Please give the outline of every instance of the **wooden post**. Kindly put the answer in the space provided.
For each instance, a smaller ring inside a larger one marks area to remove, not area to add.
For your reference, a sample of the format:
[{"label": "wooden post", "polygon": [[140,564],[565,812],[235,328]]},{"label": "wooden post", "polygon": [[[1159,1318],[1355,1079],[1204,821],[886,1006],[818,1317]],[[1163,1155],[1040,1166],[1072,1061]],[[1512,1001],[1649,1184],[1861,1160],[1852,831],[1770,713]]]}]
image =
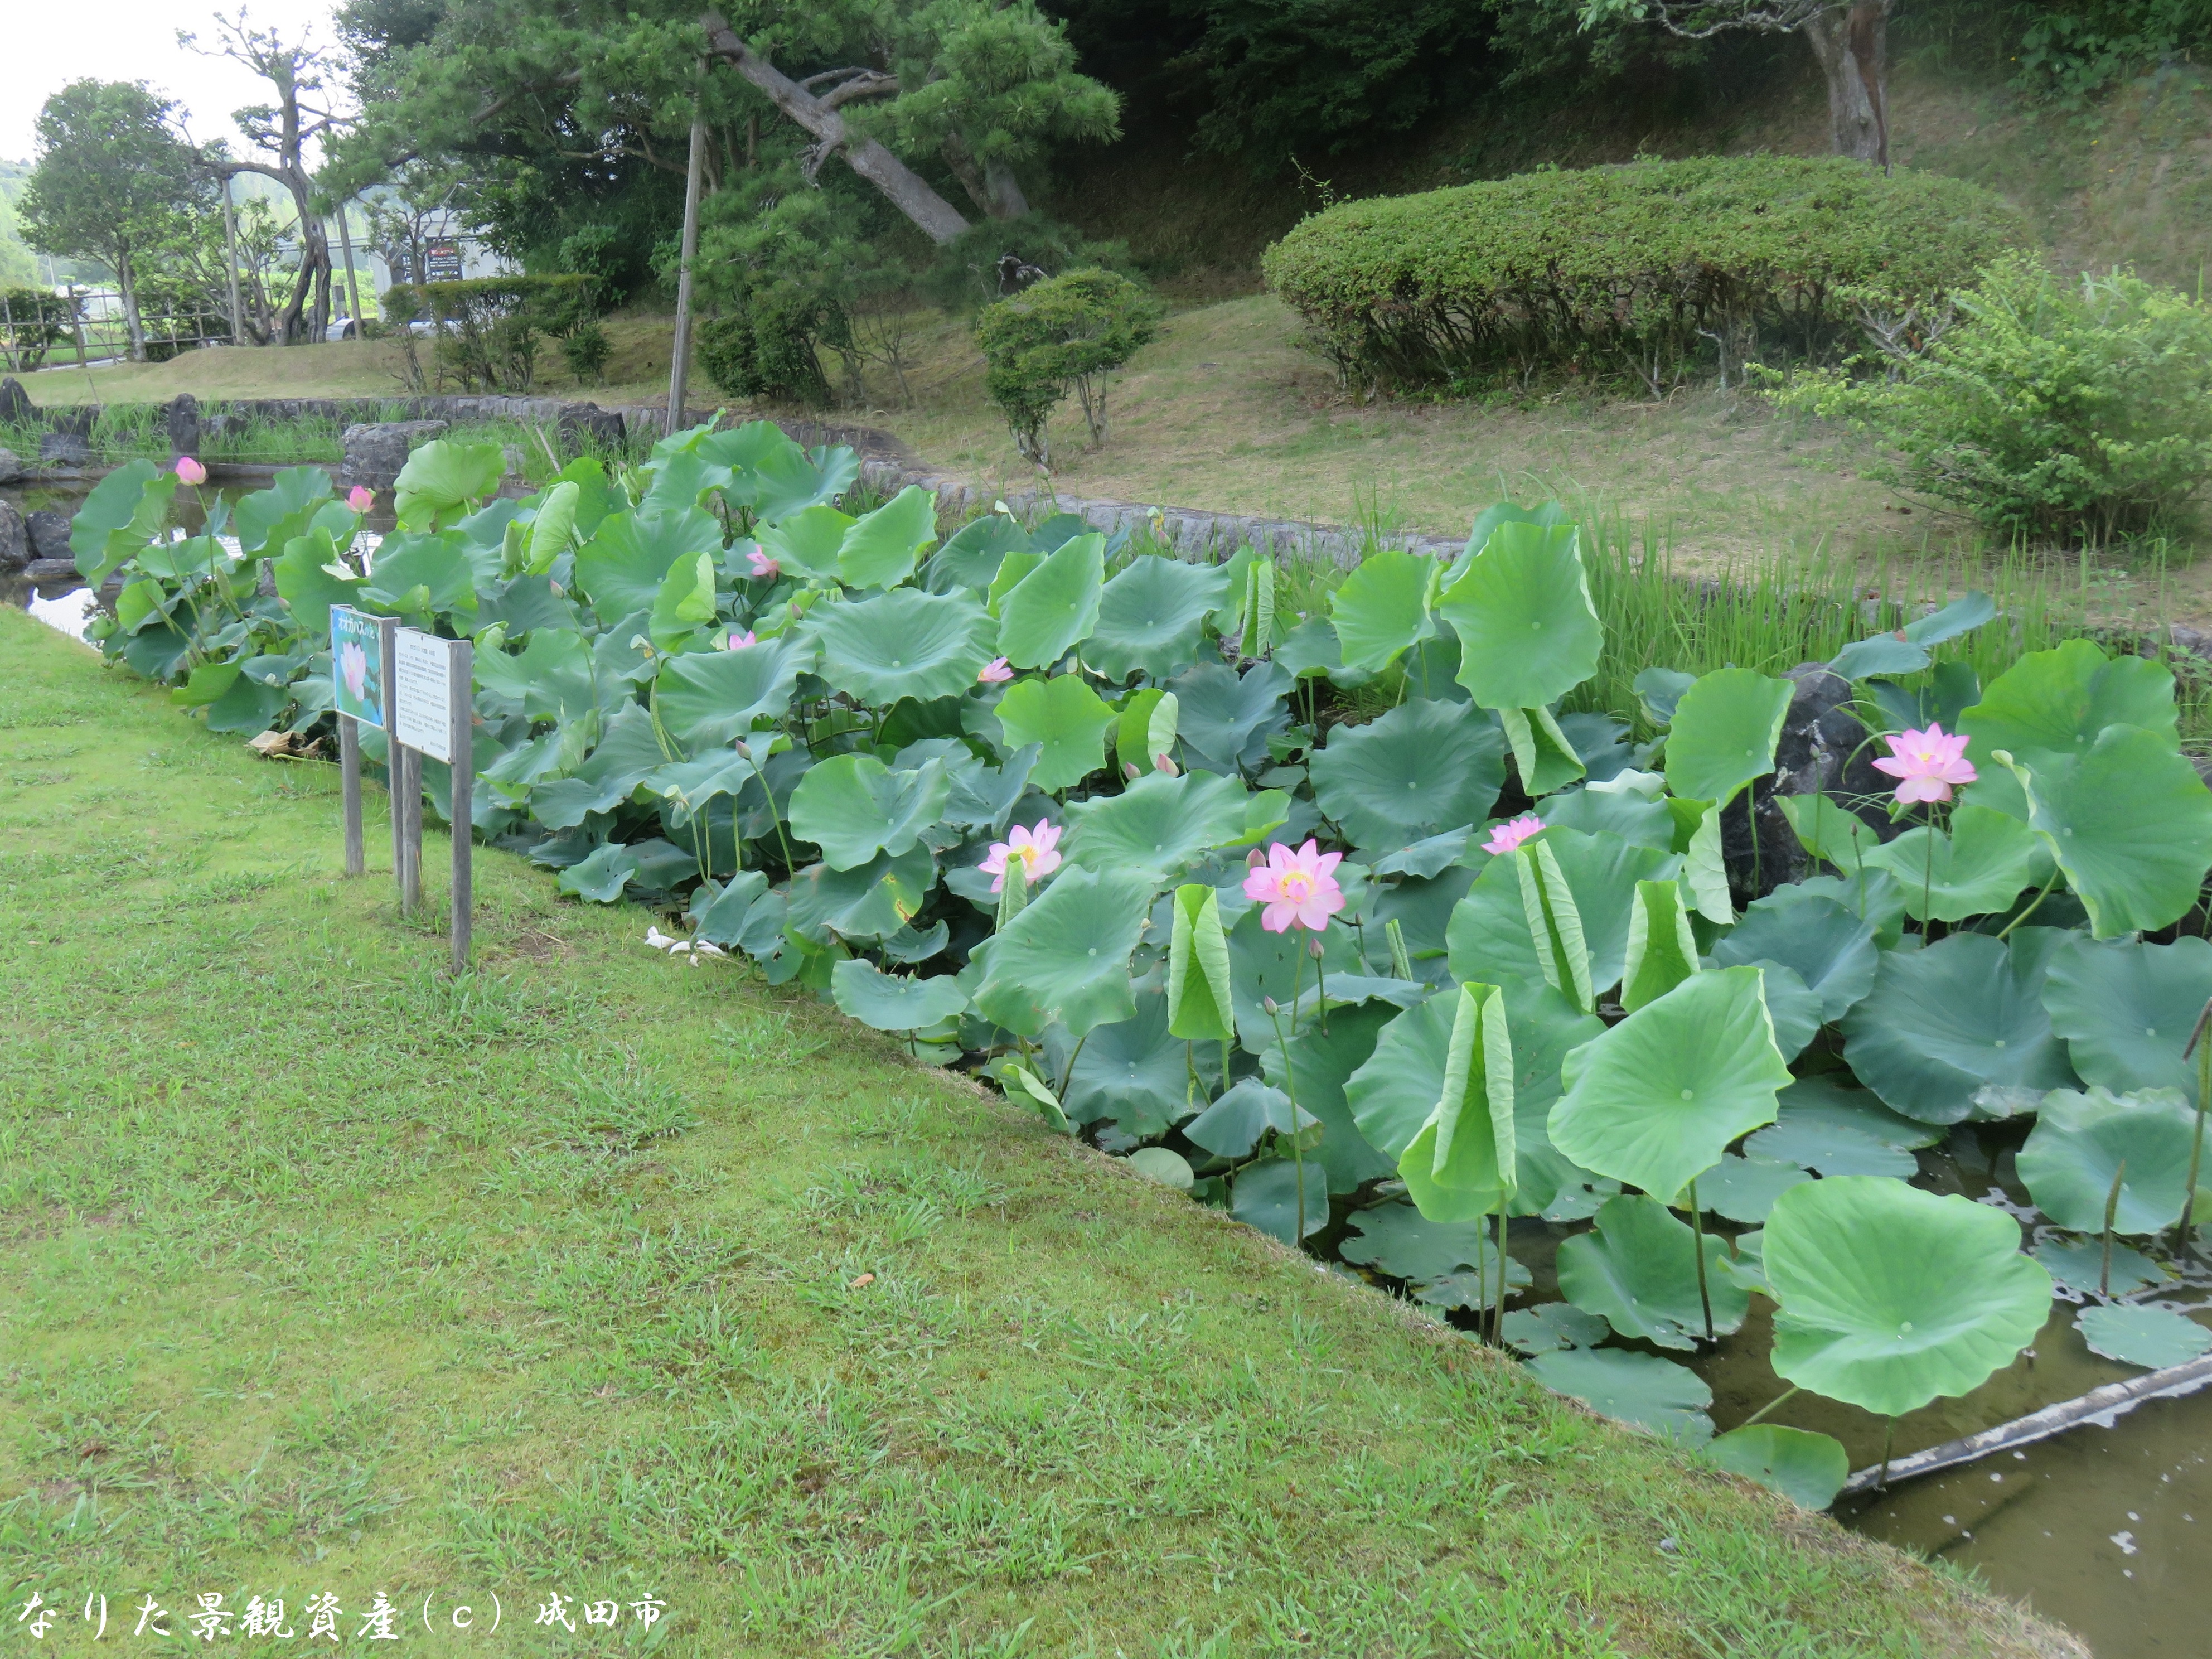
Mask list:
[{"label": "wooden post", "polygon": [[343,805],[344,875],[355,878],[366,873],[360,744],[357,722],[342,713],[337,718]]},{"label": "wooden post", "polygon": [[696,104],[690,131],[683,224],[681,235],[679,273],[669,400],[665,431],[672,434],[681,428],[684,416],[690,355],[693,270],[696,257],[705,131],[703,115]]},{"label": "wooden post", "polygon": [[232,174],[224,173],[222,183],[222,206],[226,239],[228,294],[232,335],[231,344],[234,347],[243,345],[242,308],[239,281],[235,216],[232,193]]},{"label": "wooden post", "polygon": [[411,916],[422,903],[422,755],[418,750],[394,742],[399,758],[400,796],[397,805],[404,827],[404,864],[401,878],[400,908],[403,916]]},{"label": "wooden post", "polygon": [[396,659],[398,619],[383,617],[379,623],[389,803],[395,878],[403,913],[407,906],[407,848],[404,800],[404,751],[394,735],[397,719]]},{"label": "wooden post", "polygon": [[451,916],[452,971],[458,976],[471,965],[472,867],[473,717],[472,696],[473,647],[466,639],[450,642],[451,726],[449,775],[449,821],[452,828]]},{"label": "wooden post", "polygon": [[355,337],[361,337],[361,313],[360,296],[348,221],[348,203],[341,203],[337,215],[338,225],[346,273],[349,314],[355,328]]}]

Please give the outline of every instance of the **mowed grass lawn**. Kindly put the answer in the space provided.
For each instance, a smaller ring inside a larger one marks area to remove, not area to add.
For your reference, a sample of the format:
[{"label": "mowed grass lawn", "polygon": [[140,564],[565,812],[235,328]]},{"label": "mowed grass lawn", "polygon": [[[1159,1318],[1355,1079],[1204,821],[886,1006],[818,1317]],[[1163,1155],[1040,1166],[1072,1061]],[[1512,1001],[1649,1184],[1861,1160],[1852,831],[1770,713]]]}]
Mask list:
[{"label": "mowed grass lawn", "polygon": [[[2077,1651],[2016,1609],[1544,1394],[1474,1343],[1122,1169],[804,999],[765,990],[728,963],[690,969],[643,947],[644,914],[562,902],[546,873],[491,850],[478,854],[477,973],[443,977],[441,917],[397,921],[387,874],[341,879],[335,769],[263,762],[18,612],[0,611],[0,1640],[27,1652],[30,1598],[60,1612],[37,1651],[204,1651],[187,1618],[212,1594],[232,1617],[218,1650],[298,1652],[326,1595],[350,1651],[380,1592],[409,1650],[428,1653],[1674,1656],[2020,1655]],[[241,1634],[252,1597],[283,1600],[291,1640]],[[148,1598],[167,1609],[167,1640],[131,1633]],[[537,1615],[556,1594],[574,1632]],[[105,1595],[106,1638],[82,1615]]]}]

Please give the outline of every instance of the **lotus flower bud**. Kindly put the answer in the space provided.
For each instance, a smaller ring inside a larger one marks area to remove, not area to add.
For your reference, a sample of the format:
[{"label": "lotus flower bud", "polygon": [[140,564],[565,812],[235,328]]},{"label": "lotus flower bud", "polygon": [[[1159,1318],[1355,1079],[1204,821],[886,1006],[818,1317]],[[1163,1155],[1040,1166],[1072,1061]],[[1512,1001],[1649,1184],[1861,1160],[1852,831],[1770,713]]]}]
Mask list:
[{"label": "lotus flower bud", "polygon": [[1256,869],[1264,865],[1267,861],[1265,854],[1255,847],[1248,854],[1248,867]]},{"label": "lotus flower bud", "polygon": [[1139,769],[1134,763],[1125,763],[1123,769],[1127,779],[1133,781],[1139,776]]},{"label": "lotus flower bud", "polygon": [[1279,1012],[1279,1006],[1272,996],[1263,996],[1262,1000],[1263,1011],[1272,1017]]}]

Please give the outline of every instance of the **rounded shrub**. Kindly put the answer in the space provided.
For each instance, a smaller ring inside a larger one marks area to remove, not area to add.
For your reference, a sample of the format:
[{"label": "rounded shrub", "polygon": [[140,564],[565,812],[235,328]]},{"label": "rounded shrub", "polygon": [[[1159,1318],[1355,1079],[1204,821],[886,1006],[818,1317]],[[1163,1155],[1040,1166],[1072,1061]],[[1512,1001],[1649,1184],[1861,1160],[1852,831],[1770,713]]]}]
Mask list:
[{"label": "rounded shrub", "polygon": [[1050,412],[1072,389],[1079,398],[1093,443],[1103,443],[1107,433],[1106,386],[1108,376],[1156,337],[1162,307],[1141,285],[1111,270],[1091,269],[1065,272],[986,307],[978,319],[975,336],[987,362],[986,392],[1007,422],[1020,453],[1041,465],[1050,465],[1047,425]]},{"label": "rounded shrub", "polygon": [[1957,507],[1994,532],[2031,539],[2099,542],[2160,529],[2183,515],[2212,476],[2212,306],[2121,271],[2063,279],[2033,258],[2017,254],[2000,259],[1955,301],[1955,316],[1918,352],[1893,356],[1889,376],[1859,380],[1833,368],[1798,376],[1778,395],[1784,405],[1847,421],[1875,434],[1897,453],[1879,475]]},{"label": "rounded shrub", "polygon": [[1964,181],[1900,169],[1888,175],[1850,159],[1757,155],[1632,163],[1581,171],[1546,171],[1423,194],[1342,204],[1308,218],[1266,253],[1267,280],[1309,323],[1316,345],[1352,383],[1401,387],[1569,377],[1644,386],[1656,395],[1689,375],[1714,368],[1731,383],[1752,359],[1830,356],[1855,335],[1861,307],[1923,305],[1969,282],[1978,269],[2026,237],[2023,218],[1997,195]]}]

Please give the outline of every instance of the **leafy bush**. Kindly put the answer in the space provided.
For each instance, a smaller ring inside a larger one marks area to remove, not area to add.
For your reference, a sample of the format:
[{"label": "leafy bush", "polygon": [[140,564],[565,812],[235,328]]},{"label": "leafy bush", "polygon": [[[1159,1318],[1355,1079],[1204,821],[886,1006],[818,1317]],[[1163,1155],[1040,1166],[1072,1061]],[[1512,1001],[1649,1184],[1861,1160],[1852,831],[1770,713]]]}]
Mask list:
[{"label": "leafy bush", "polygon": [[1923,350],[1892,360],[1895,378],[1856,381],[1837,370],[1801,375],[1779,394],[1784,404],[1848,421],[1878,434],[1902,457],[1885,470],[1893,481],[1956,506],[1995,532],[2032,538],[2100,541],[2156,529],[2177,518],[2212,475],[2212,307],[2121,272],[2063,280],[2036,260],[2017,256],[1994,264],[1974,288],[1954,296],[1961,319],[1941,331]]},{"label": "leafy bush", "polygon": [[1731,382],[1753,357],[1831,355],[1855,334],[1855,307],[1838,289],[1923,305],[1958,287],[2023,234],[2021,216],[1995,194],[1963,181],[1899,169],[1890,177],[1853,161],[1759,155],[1634,163],[1577,172],[1548,171],[1419,195],[1340,204],[1308,218],[1265,255],[1267,280],[1307,321],[1316,345],[1350,381],[1398,387],[1557,375],[1642,385],[1656,396],[1704,365]]},{"label": "leafy bush", "polygon": [[987,360],[986,393],[1006,419],[1019,453],[1042,465],[1050,465],[1047,428],[1051,411],[1073,388],[1079,399],[1093,444],[1103,444],[1107,435],[1107,379],[1156,336],[1163,308],[1147,291],[1130,279],[1104,270],[1085,270],[1050,277],[986,308],[976,325],[975,338]]},{"label": "leafy bush", "polygon": [[2016,58],[2016,83],[2069,108],[2078,108],[2117,82],[2163,60],[2212,44],[2212,6],[2204,0],[2060,0],[2060,3],[2030,4],[2017,9],[2022,26]]},{"label": "leafy bush", "polygon": [[441,372],[451,372],[466,390],[526,392],[533,381],[539,332],[561,331],[573,326],[578,307],[594,289],[593,277],[563,273],[547,276],[514,275],[419,284],[422,308],[438,326],[434,357]]},{"label": "leafy bush", "polygon": [[560,337],[559,345],[562,359],[570,374],[580,383],[598,384],[603,380],[605,366],[612,354],[612,344],[601,325],[595,319],[583,322]]},{"label": "leafy bush", "polygon": [[[934,1064],[972,1063],[1043,1120],[1294,1246],[1311,1238],[1524,1352],[1540,1380],[1697,1444],[1712,1434],[1705,1383],[1650,1347],[1687,1355],[1746,1326],[1753,1294],[1773,1304],[1771,1364],[1780,1378],[1856,1409],[1856,1438],[1878,1445],[1884,1419],[1979,1386],[2045,1327],[2056,1273],[2079,1301],[2157,1282],[2157,1265],[2112,1238],[2147,1240],[2205,1212],[2189,1030],[2212,990],[2203,886],[2212,861],[2212,796],[2179,745],[2172,673],[2079,640],[2020,654],[1984,685],[1965,645],[1997,611],[1980,593],[1845,645],[1820,672],[1780,679],[1743,666],[1642,677],[1644,744],[1608,715],[1553,712],[1589,684],[1608,646],[1578,530],[1557,509],[1492,508],[1455,557],[1379,552],[1294,627],[1267,559],[1187,562],[1113,542],[1070,516],[1029,526],[992,514],[945,541],[923,489],[853,513],[856,457],[754,425],[673,434],[620,481],[581,460],[538,496],[484,512],[499,454],[441,441],[410,458],[395,531],[364,559],[361,523],[318,468],[292,469],[190,538],[166,528],[179,479],[140,459],[102,480],[70,531],[87,580],[121,580],[100,643],[222,732],[323,731],[333,695],[327,608],[339,602],[475,642],[473,823],[584,901],[653,906],[647,946],[809,990]],[[2012,1213],[1912,1186],[1916,1152],[1999,1117],[1996,1134],[2041,1215],[2032,1259]],[[1824,1504],[1849,1465],[1827,1437],[1766,1424],[1717,1441],[1717,1459]],[[2100,1306],[2084,1334],[2118,1358],[2209,1340],[2186,1320]],[[1561,1304],[1503,1311],[1532,1282],[1505,1218],[1553,1223]],[[1854,703],[1887,725],[1890,776],[1822,769]],[[1729,849],[1745,822],[1773,825],[1764,866]]]},{"label": "leafy bush", "polygon": [[842,307],[792,282],[760,284],[745,295],[731,314],[708,321],[698,328],[696,350],[701,365],[718,388],[732,398],[764,399],[820,408],[831,401],[830,387],[818,354],[819,346],[849,346],[848,324]]}]

